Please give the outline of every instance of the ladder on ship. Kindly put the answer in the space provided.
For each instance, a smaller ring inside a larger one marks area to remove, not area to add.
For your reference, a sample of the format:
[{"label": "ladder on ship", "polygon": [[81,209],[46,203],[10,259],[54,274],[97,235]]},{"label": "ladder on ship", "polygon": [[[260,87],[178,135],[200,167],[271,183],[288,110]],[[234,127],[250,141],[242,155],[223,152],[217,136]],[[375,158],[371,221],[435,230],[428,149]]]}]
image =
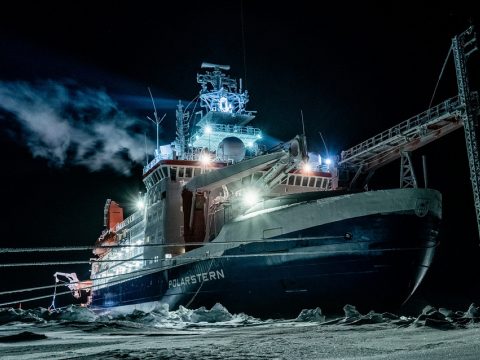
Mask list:
[{"label": "ladder on ship", "polygon": [[453,53],[457,81],[458,95],[443,102],[341,153],[339,164],[345,169],[355,174],[350,184],[351,188],[362,175],[366,183],[375,170],[433,141],[438,139],[463,126],[464,130],[477,222],[478,231],[480,236],[480,151],[478,144],[479,128],[478,120],[480,110],[478,93],[470,91],[467,69],[467,60],[474,52],[478,51],[477,40],[473,27],[471,27],[453,39],[449,54]]}]

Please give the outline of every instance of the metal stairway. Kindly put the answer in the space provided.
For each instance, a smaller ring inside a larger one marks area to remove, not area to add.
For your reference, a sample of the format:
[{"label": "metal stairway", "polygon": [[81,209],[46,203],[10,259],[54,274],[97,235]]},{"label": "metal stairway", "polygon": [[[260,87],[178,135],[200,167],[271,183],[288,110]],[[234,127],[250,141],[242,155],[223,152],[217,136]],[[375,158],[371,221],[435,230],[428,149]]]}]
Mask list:
[{"label": "metal stairway", "polygon": [[369,172],[385,165],[390,162],[400,158],[402,151],[413,151],[461,127],[462,125],[462,109],[458,96],[447,100],[365,141],[345,151],[341,151],[341,159],[338,165],[342,165],[354,171]]}]

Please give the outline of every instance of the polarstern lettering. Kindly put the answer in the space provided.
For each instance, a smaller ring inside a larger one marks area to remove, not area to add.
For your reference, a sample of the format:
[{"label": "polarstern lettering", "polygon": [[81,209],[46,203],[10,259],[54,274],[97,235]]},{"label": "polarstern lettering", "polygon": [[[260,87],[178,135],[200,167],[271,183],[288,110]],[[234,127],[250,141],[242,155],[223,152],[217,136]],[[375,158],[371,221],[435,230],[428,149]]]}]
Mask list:
[{"label": "polarstern lettering", "polygon": [[187,285],[200,283],[210,281],[224,279],[225,277],[223,269],[218,270],[206,272],[175,279],[169,280],[168,284],[169,288],[173,288]]}]

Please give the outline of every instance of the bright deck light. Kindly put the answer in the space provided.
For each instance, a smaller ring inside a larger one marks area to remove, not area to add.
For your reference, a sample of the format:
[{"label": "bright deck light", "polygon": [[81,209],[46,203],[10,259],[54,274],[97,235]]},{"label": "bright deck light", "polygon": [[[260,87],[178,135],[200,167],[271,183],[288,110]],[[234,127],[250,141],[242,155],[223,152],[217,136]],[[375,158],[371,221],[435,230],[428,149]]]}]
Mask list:
[{"label": "bright deck light", "polygon": [[308,173],[312,171],[312,168],[310,164],[308,163],[304,163],[306,164],[303,164],[302,170],[304,173]]},{"label": "bright deck light", "polygon": [[211,134],[212,132],[212,127],[210,125],[206,125],[204,131],[205,129],[205,133],[207,134]]},{"label": "bright deck light", "polygon": [[258,192],[252,189],[247,189],[243,195],[243,200],[244,204],[248,206],[252,206],[259,202],[260,198]]},{"label": "bright deck light", "polygon": [[145,203],[143,199],[139,199],[138,201],[137,199],[136,206],[138,210],[143,210],[145,206]]},{"label": "bright deck light", "polygon": [[210,163],[211,160],[209,155],[205,154],[201,154],[203,155],[200,155],[199,160],[202,164],[206,165]]},{"label": "bright deck light", "polygon": [[326,160],[325,158],[325,163],[326,165],[330,165],[331,163],[331,159],[327,158]]}]

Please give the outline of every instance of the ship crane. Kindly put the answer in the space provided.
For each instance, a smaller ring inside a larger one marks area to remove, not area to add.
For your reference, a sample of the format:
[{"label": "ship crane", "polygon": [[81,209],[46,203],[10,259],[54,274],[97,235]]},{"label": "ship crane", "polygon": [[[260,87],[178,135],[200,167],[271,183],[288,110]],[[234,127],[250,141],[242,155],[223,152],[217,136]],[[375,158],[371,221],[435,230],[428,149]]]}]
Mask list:
[{"label": "ship crane", "polygon": [[308,159],[306,152],[305,141],[304,135],[297,135],[295,138],[282,145],[288,148],[288,151],[281,150],[255,157],[215,171],[202,174],[195,177],[186,184],[184,188],[189,191],[200,192],[210,191],[241,179],[256,172],[271,167],[253,184],[257,187],[261,187],[266,192],[282,181],[288,174],[290,170]]},{"label": "ship crane", "polygon": [[[229,199],[227,185],[242,179],[260,171],[265,171],[263,175],[256,181],[246,188],[241,189],[237,194],[241,195],[245,201],[251,191],[254,198],[260,197],[268,194],[275,186],[279,184],[287,177],[289,172],[303,162],[308,162],[304,135],[297,135],[295,138],[283,144],[279,150],[239,162],[235,164],[196,176],[184,185],[182,193],[183,209],[190,209],[186,213],[184,223],[184,230],[190,234],[190,241],[202,241],[205,236],[203,229],[203,224],[199,227],[195,225],[200,222],[195,216],[196,209],[203,208],[204,199],[209,197],[211,192],[216,189],[223,188],[223,195],[213,200],[213,204],[217,206],[221,203],[229,203]],[[211,228],[207,227],[207,238]],[[246,202],[248,206],[255,204]]]},{"label": "ship crane", "polygon": [[64,282],[67,287],[71,290],[73,296],[77,299],[81,297],[80,291],[81,291],[80,285],[79,287],[80,282],[76,274],[77,273],[69,273],[57,272],[53,275],[55,279],[55,283],[57,284],[62,281],[58,277],[63,277],[67,279],[68,283]]},{"label": "ship crane", "polygon": [[[52,303],[49,308],[50,311],[56,311],[55,303],[57,292],[57,284],[61,283],[67,287],[68,287],[75,299],[80,299],[82,296],[82,290],[88,294],[87,299],[87,303],[84,305],[89,305],[91,301],[91,291],[93,282],[91,280],[83,281],[79,281],[76,273],[72,273],[56,272],[53,276],[55,279],[55,284],[54,293],[52,299]],[[64,278],[68,281],[61,280],[61,278]]]},{"label": "ship crane", "polygon": [[473,27],[471,27],[452,39],[452,44],[450,49],[453,54],[457,81],[458,95],[447,100],[371,138],[347,150],[341,152],[341,159],[338,164],[346,171],[355,174],[348,187],[361,187],[367,183],[375,170],[397,159],[402,158],[401,179],[408,180],[401,185],[409,184],[416,187],[416,182],[410,158],[409,153],[458,129],[463,127],[465,137],[478,229],[480,236],[480,157],[478,143],[478,118],[480,114],[479,98],[478,93],[470,90],[467,71],[467,61],[472,54],[478,51],[477,40]]},{"label": "ship crane", "polygon": [[261,189],[261,193],[267,193],[286,178],[291,170],[297,168],[300,163],[308,163],[308,157],[306,149],[306,142],[305,135],[297,135],[296,137],[287,143],[288,151],[267,171],[255,182],[253,186]]}]

